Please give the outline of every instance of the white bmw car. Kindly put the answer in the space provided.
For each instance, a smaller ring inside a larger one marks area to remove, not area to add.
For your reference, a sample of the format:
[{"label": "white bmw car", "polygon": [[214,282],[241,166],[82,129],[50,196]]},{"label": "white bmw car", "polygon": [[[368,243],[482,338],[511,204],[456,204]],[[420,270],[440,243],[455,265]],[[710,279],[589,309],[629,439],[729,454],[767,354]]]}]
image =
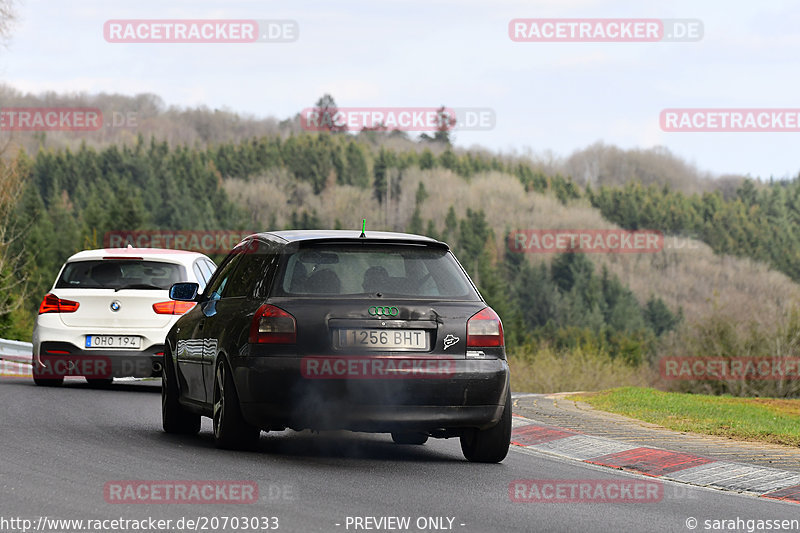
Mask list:
[{"label": "white bmw car", "polygon": [[42,301],[33,331],[33,374],[36,385],[60,385],[66,376],[82,376],[95,385],[110,384],[115,377],[151,377],[160,375],[166,334],[181,315],[194,304],[169,300],[169,289],[173,283],[184,281],[195,282],[204,287],[217,267],[212,260],[200,253],[176,250],[145,248],[119,248],[82,251],[70,257],[63,266],[52,288]]}]

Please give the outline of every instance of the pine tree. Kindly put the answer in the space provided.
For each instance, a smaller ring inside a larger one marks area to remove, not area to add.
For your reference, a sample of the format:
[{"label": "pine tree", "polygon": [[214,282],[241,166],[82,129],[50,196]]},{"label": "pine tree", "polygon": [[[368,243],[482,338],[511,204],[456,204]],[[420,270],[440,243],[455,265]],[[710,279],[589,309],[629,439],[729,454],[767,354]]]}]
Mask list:
[{"label": "pine tree", "polygon": [[381,147],[373,169],[373,194],[381,205],[386,195],[387,187],[388,156],[384,148]]},{"label": "pine tree", "polygon": [[348,143],[346,151],[346,173],[342,183],[353,185],[362,188],[367,188],[369,185],[369,178],[367,164],[363,150],[359,144],[352,141]]}]

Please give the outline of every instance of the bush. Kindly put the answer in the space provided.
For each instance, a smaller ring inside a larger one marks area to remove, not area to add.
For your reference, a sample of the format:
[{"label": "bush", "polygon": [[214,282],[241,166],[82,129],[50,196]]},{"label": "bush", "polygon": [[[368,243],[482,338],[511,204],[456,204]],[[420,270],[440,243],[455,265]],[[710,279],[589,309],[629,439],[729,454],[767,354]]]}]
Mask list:
[{"label": "bush", "polygon": [[511,370],[511,385],[514,392],[546,393],[580,391],[594,391],[623,386],[647,386],[655,380],[655,374],[646,365],[632,366],[620,358],[614,358],[607,352],[597,349],[579,347],[572,349],[556,350],[547,345],[540,347],[529,345],[509,352],[509,363]]}]

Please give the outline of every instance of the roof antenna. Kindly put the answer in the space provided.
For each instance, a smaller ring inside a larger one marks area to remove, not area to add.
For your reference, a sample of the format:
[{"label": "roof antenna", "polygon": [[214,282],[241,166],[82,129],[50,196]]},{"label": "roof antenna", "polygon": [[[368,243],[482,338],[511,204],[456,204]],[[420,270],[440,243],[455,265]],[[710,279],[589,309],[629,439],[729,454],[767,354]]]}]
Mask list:
[{"label": "roof antenna", "polygon": [[359,238],[366,238],[365,231],[366,223],[366,219],[362,219],[362,230]]}]

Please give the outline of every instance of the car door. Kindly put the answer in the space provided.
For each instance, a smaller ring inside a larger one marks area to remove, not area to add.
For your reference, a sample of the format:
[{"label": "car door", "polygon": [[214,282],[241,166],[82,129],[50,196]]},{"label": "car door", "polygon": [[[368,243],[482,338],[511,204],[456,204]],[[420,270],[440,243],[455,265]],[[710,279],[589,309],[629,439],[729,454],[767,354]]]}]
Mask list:
[{"label": "car door", "polygon": [[175,334],[176,341],[174,355],[177,366],[177,376],[182,398],[201,403],[204,399],[202,367],[202,338],[199,334],[199,325],[203,316],[196,306],[180,319]]},{"label": "car door", "polygon": [[213,394],[213,382],[216,365],[216,354],[224,351],[229,356],[237,354],[247,341],[252,318],[260,303],[256,296],[261,294],[261,289],[267,281],[277,259],[271,246],[263,242],[253,242],[247,241],[237,246],[239,254],[228,278],[221,288],[212,313],[206,315],[204,328],[206,345],[214,351],[203,367],[207,399],[212,402]]},{"label": "car door", "polygon": [[211,364],[216,353],[216,348],[213,338],[208,337],[205,330],[208,319],[216,314],[218,302],[229,280],[238,260],[238,255],[231,254],[226,259],[218,271],[210,279],[201,302],[197,304],[200,313],[190,327],[186,340],[178,340],[178,351],[176,355],[179,373],[185,381],[186,386],[184,397],[193,401],[200,402],[211,401],[206,397],[205,367]]}]

